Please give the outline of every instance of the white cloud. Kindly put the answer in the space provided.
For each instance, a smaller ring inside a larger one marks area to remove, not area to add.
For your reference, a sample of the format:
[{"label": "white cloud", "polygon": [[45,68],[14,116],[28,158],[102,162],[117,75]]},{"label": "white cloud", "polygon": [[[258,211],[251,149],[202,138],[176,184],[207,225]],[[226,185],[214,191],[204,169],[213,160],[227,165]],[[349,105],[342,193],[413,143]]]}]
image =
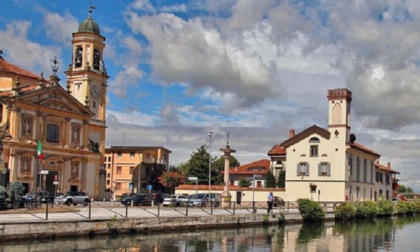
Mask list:
[{"label": "white cloud", "polygon": [[0,30],[0,39],[1,37],[0,47],[5,48],[5,53],[4,57],[7,61],[20,67],[26,70],[28,70],[38,75],[43,72],[46,78],[52,71],[50,65],[50,60],[56,56],[61,63],[61,48],[59,47],[47,46],[34,42],[29,39],[27,34],[32,25],[31,22],[25,21],[11,21],[6,26],[6,30]]}]

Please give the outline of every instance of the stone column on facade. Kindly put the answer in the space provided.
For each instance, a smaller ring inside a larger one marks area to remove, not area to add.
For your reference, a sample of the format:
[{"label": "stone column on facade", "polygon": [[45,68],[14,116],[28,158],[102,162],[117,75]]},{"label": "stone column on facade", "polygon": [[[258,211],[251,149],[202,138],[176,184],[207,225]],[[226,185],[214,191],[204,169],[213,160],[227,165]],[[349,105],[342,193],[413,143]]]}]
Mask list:
[{"label": "stone column on facade", "polygon": [[88,129],[89,121],[85,119],[83,121],[82,133],[80,138],[80,142],[83,147],[84,150],[89,150],[88,145]]},{"label": "stone column on facade", "polygon": [[225,208],[229,208],[231,205],[231,197],[232,197],[229,191],[229,187],[230,179],[229,174],[231,153],[235,153],[236,151],[230,148],[229,143],[229,141],[225,148],[219,150],[224,153],[225,164],[224,162],[224,189],[222,193],[222,207]]},{"label": "stone column on facade", "polygon": [[10,182],[15,181],[17,180],[18,176],[17,177],[18,173],[17,168],[18,166],[16,162],[17,162],[17,160],[15,156],[15,150],[12,148],[10,148],[9,151],[9,159],[8,164],[10,171]]},{"label": "stone column on facade", "polygon": [[18,139],[20,134],[19,130],[21,129],[20,125],[21,121],[20,115],[21,109],[13,105],[12,109],[11,118],[11,125],[15,125],[15,127],[10,127],[10,133],[14,140]]},{"label": "stone column on facade", "polygon": [[87,158],[82,157],[81,160],[80,168],[79,173],[80,182],[79,184],[80,188],[79,191],[83,191],[84,192],[86,188],[86,176],[87,162]]},{"label": "stone column on facade", "polygon": [[[72,158],[67,158],[69,159],[65,159],[64,162],[62,169],[61,177],[61,181],[59,183],[61,191],[67,191],[71,188],[69,188],[69,183],[71,167]],[[60,181],[60,178],[59,179]]]},{"label": "stone column on facade", "polygon": [[66,117],[65,119],[64,136],[64,147],[67,148],[68,148],[71,143],[71,129],[70,118]]}]

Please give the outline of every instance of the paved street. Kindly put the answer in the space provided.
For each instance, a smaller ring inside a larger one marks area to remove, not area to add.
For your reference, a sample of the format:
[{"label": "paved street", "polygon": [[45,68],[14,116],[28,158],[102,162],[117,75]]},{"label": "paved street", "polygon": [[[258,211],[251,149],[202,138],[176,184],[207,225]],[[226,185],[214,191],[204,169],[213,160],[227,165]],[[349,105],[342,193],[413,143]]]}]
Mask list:
[{"label": "paved street", "polygon": [[[0,223],[15,223],[57,221],[78,221],[89,220],[89,215],[92,220],[108,219],[113,218],[138,218],[163,217],[186,217],[220,215],[247,214],[252,214],[252,208],[248,209],[241,208],[229,209],[213,208],[213,213],[211,208],[198,208],[188,207],[188,214],[186,207],[139,207],[127,207],[123,206],[118,202],[91,202],[91,208],[79,205],[75,206],[54,205],[54,208],[48,207],[48,215],[47,217],[45,205],[40,209],[33,210],[21,209],[10,211],[4,211],[0,213]],[[261,214],[266,213],[266,209],[260,208],[256,209],[256,213]],[[274,213],[280,213],[281,209],[279,208],[274,208]]]}]

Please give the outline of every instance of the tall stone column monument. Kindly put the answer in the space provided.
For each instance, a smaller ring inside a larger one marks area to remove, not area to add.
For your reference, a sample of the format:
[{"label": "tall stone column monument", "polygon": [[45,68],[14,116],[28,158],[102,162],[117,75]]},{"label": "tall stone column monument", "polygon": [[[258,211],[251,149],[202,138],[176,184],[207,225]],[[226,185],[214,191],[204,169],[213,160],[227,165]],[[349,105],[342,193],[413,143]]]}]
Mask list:
[{"label": "tall stone column monument", "polygon": [[222,207],[225,208],[229,208],[231,205],[231,197],[232,197],[229,191],[230,175],[229,177],[230,161],[231,153],[235,153],[236,151],[230,148],[229,143],[229,133],[227,133],[227,144],[225,148],[220,149],[224,154],[225,163],[224,164],[224,189],[222,193]]}]

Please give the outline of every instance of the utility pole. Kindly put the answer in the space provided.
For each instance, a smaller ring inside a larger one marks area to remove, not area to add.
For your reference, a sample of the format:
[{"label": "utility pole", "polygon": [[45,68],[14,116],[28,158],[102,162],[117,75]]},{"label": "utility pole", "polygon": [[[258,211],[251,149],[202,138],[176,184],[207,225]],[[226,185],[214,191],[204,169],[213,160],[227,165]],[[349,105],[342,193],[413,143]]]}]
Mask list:
[{"label": "utility pole", "polygon": [[211,131],[208,133],[209,137],[209,183],[208,181],[209,185],[209,189],[208,187],[209,193],[208,191],[209,206],[211,203],[210,194],[211,192],[211,161],[212,157],[211,150],[211,140],[212,134],[213,132]]}]

